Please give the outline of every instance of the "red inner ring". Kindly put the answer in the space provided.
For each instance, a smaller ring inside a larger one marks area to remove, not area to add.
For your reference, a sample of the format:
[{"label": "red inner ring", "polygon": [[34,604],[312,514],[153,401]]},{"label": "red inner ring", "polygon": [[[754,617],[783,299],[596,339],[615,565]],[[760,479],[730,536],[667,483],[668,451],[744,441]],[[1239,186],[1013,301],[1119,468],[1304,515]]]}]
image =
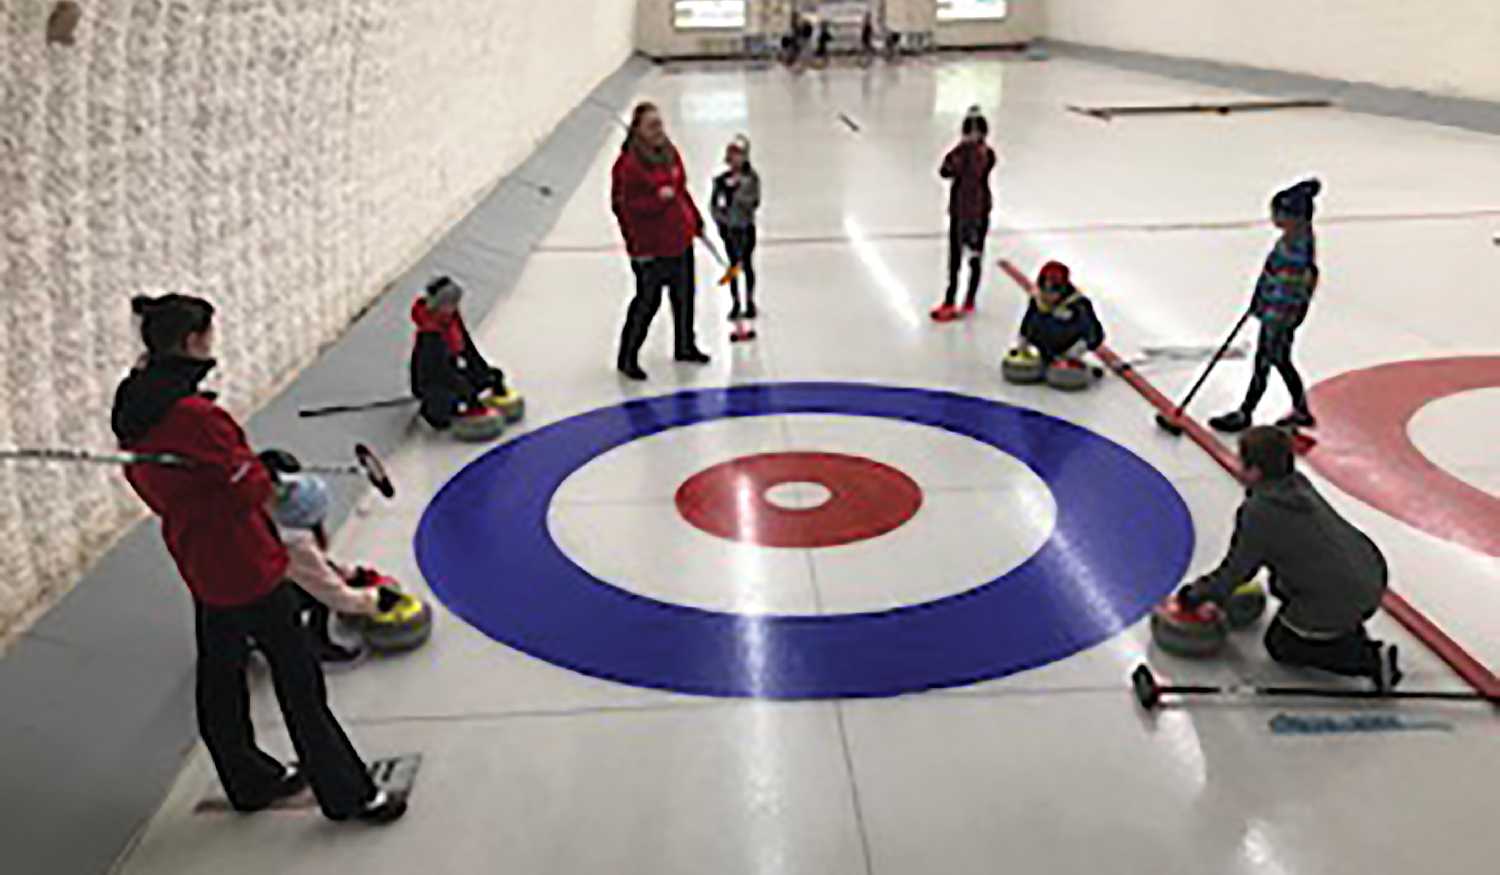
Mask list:
[{"label": "red inner ring", "polygon": [[[715,465],[688,478],[678,489],[674,500],[683,518],[700,530],[730,540],[770,547],[807,548],[839,546],[879,537],[910,521],[922,505],[922,490],[909,476],[892,467],[863,457],[821,452],[785,452],[742,457]],[[806,481],[824,486],[832,497],[815,508],[799,509],[779,507],[766,499],[766,491],[779,484]]]}]

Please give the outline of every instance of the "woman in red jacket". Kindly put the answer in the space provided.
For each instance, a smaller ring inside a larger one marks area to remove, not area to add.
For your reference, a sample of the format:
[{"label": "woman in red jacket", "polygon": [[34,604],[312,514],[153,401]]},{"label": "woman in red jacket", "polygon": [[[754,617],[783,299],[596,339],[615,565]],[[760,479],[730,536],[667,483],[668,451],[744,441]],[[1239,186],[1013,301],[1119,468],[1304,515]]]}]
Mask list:
[{"label": "woman in red jacket", "polygon": [[[407,804],[375,788],[366,767],[327,706],[323,675],[298,618],[299,602],[294,585],[284,578],[289,559],[266,508],[273,495],[273,476],[251,450],[239,425],[198,386],[213,367],[214,309],[207,301],[184,295],[134,299],[148,355],[117,388],[111,424],[121,446],[133,452],[174,455],[188,461],[185,466],[131,465],[124,471],[131,486],[161,520],[163,536],[195,603],[197,651],[196,703],[199,728],[233,808],[245,812],[260,810],[310,784],[324,813],[331,819],[386,823],[401,817]],[[246,670],[250,640],[257,642],[269,662],[277,695],[300,765],[285,766],[257,747],[250,718]]]},{"label": "woman in red jacket", "polygon": [[637,360],[650,324],[660,306],[663,286],[668,289],[675,329],[675,359],[680,362],[707,364],[710,358],[696,347],[694,331],[694,283],[693,239],[703,233],[703,219],[686,186],[686,173],[679,153],[666,134],[661,116],[654,104],[642,103],[635,108],[629,133],[612,171],[612,209],[619,222],[636,279],[636,289],[622,333],[617,366],[620,372],[634,381],[648,378]]}]

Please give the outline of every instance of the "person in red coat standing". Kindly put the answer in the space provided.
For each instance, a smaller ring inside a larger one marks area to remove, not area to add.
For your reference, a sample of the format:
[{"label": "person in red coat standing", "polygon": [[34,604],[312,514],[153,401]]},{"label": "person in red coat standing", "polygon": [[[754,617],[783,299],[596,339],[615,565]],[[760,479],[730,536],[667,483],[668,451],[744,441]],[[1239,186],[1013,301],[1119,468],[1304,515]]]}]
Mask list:
[{"label": "person in red coat standing", "polygon": [[[940,169],[941,178],[950,180],[949,275],[944,302],[931,313],[933,319],[942,322],[961,318],[974,310],[981,278],[981,265],[993,202],[989,178],[997,163],[996,152],[986,143],[988,124],[977,106],[971,108],[962,123],[962,140],[945,156]],[[956,297],[959,274],[965,253],[969,255],[969,284],[962,310],[958,310]]]},{"label": "person in red coat standing", "polygon": [[[276,478],[250,448],[238,423],[198,386],[213,367],[214,307],[203,299],[175,294],[132,301],[148,353],[117,388],[111,420],[120,447],[136,453],[174,455],[185,462],[179,466],[136,464],[125,467],[127,482],[160,519],[165,543],[191,593],[195,607],[197,651],[196,705],[199,728],[232,807],[245,813],[260,810],[310,785],[326,817],[388,823],[403,815],[407,803],[376,789],[364,764],[327,705],[323,674],[297,616],[300,606],[295,585],[287,580],[288,555],[268,512]],[[276,692],[300,764],[284,765],[257,747],[250,716],[246,669],[251,640],[260,646],[270,665]]]},{"label": "person in red coat standing", "polygon": [[711,359],[696,346],[694,327],[695,278],[692,241],[703,233],[703,219],[687,188],[685,170],[680,154],[667,136],[660,113],[652,103],[641,103],[635,108],[628,135],[612,171],[612,209],[620,225],[636,280],[635,298],[631,301],[622,333],[617,365],[620,372],[634,381],[648,378],[637,360],[651,322],[660,307],[663,287],[667,289],[673,314],[676,361],[706,365]]}]

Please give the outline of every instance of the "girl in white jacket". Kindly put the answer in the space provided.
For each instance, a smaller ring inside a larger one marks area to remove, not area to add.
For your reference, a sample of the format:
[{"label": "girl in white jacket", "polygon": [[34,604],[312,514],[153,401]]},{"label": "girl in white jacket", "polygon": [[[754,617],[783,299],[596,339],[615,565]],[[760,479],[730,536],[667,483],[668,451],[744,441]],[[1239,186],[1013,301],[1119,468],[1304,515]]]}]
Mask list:
[{"label": "girl in white jacket", "polygon": [[283,473],[279,475],[272,514],[289,555],[289,563],[286,574],[308,597],[303,616],[313,634],[320,659],[325,662],[348,663],[361,657],[364,650],[344,647],[332,640],[329,627],[330,611],[347,616],[372,617],[392,609],[400,598],[394,581],[368,568],[343,566],[331,560],[327,553],[328,543],[323,524],[328,504],[327,485],[315,475]]}]

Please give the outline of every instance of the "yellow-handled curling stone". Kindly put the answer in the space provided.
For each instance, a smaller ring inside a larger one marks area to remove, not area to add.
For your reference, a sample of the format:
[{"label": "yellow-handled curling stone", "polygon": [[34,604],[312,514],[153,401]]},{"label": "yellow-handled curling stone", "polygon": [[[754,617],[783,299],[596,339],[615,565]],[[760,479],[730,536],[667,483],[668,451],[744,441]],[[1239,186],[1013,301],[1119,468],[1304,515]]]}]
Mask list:
[{"label": "yellow-handled curling stone", "polygon": [[1006,355],[1002,363],[1002,375],[1007,382],[1018,384],[1032,384],[1042,382],[1045,376],[1046,368],[1038,352],[1034,349],[1018,346]]},{"label": "yellow-handled curling stone", "polygon": [[499,412],[508,424],[519,422],[525,416],[525,401],[523,396],[512,387],[502,394],[490,394],[484,398],[483,403],[488,407]]},{"label": "yellow-handled curling stone", "polygon": [[379,652],[397,652],[415,649],[423,644],[430,638],[432,629],[432,613],[428,604],[412,595],[401,593],[396,605],[390,610],[364,619],[360,629],[361,634],[371,650]]}]

